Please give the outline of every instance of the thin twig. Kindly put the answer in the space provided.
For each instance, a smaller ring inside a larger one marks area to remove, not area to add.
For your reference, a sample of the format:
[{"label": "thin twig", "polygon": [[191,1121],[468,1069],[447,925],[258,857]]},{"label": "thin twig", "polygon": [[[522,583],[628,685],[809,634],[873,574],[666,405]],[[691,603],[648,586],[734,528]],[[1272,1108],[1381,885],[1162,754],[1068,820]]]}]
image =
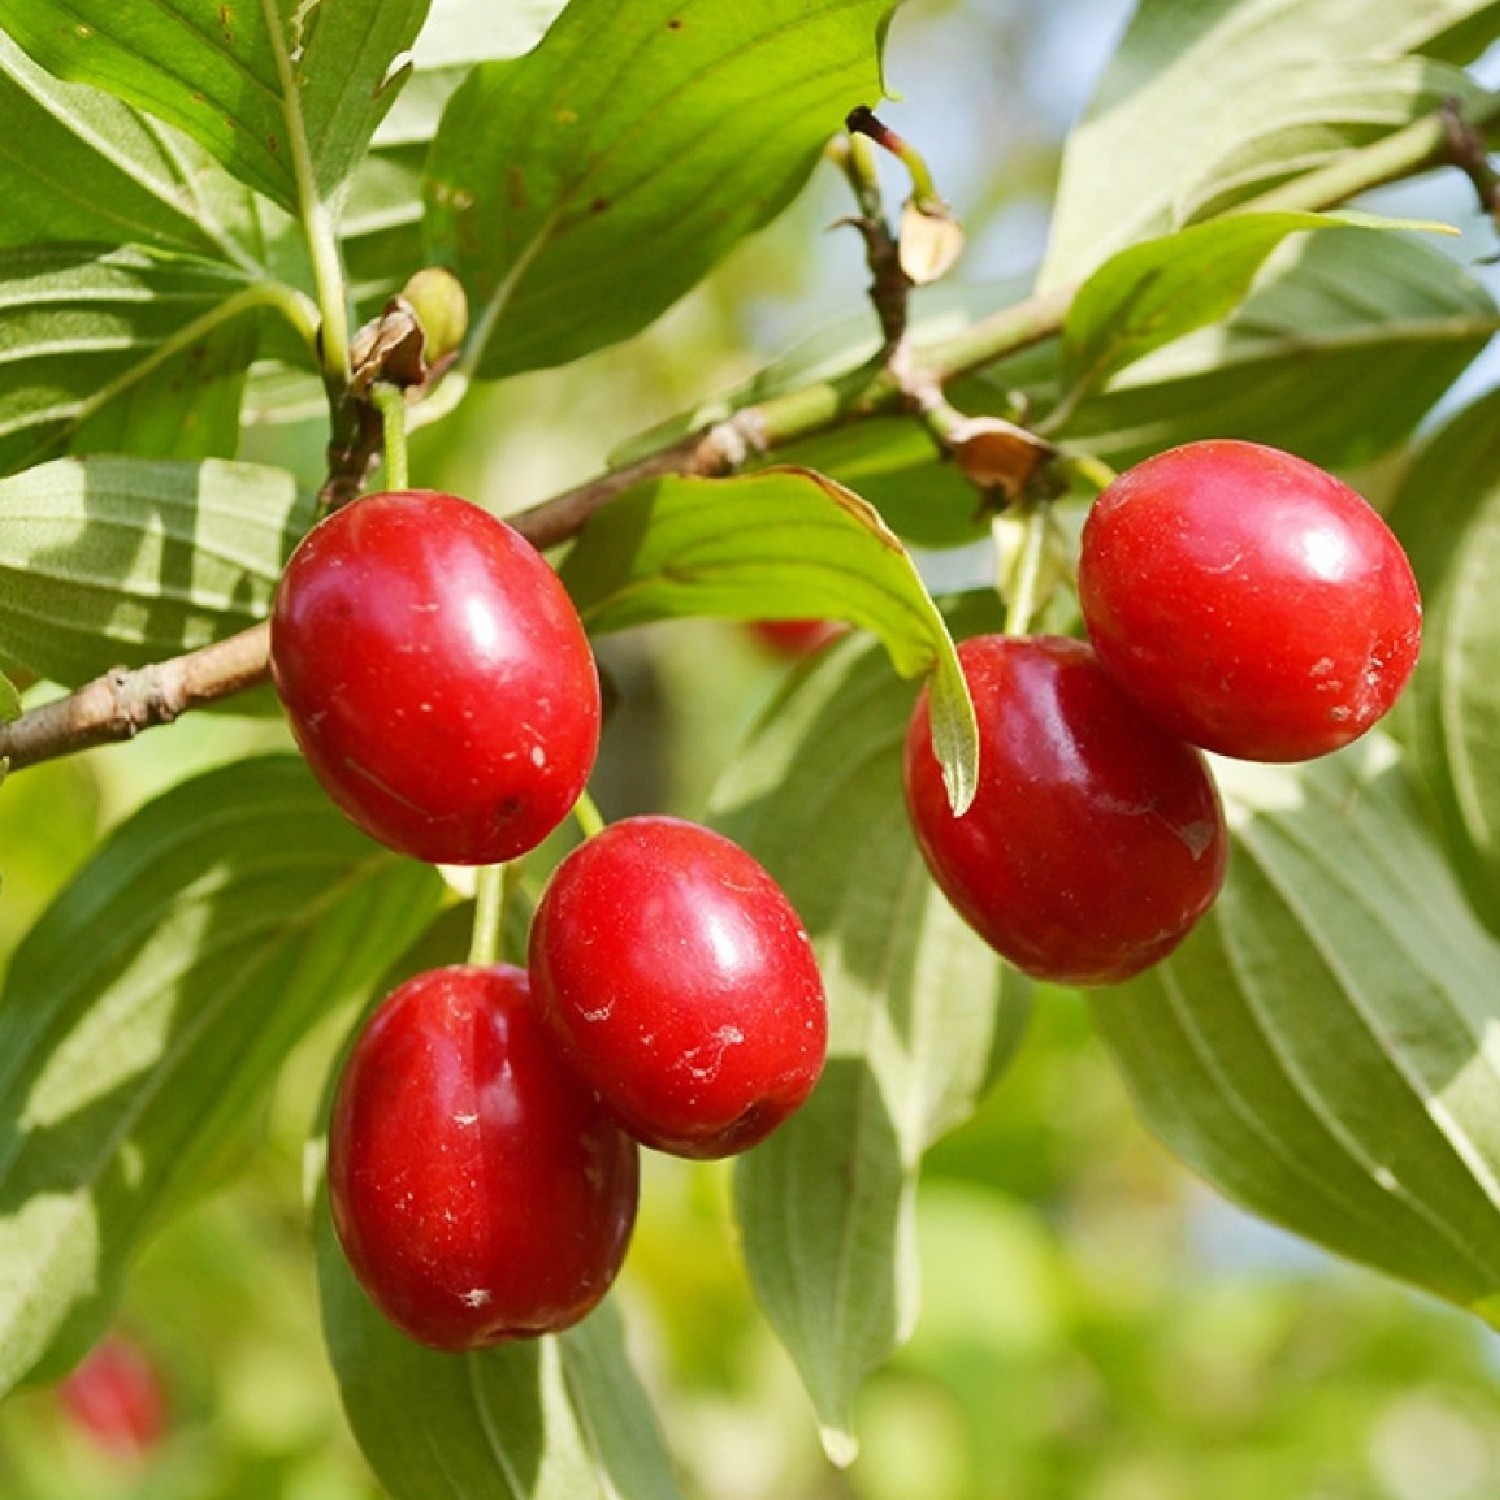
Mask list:
[{"label": "thin twig", "polygon": [[[574,536],[597,510],[633,485],[670,475],[720,476],[737,468],[749,452],[768,449],[908,406],[909,395],[889,369],[816,381],[743,410],[719,425],[688,435],[632,463],[608,472],[507,519],[535,545],[543,550]],[[269,626],[262,623],[238,635],[180,657],[132,671],[117,669],[55,702],[33,709],[0,729],[0,756],[14,769],[135,736],[139,731],[267,682]],[[1374,186],[1453,160],[1442,114],[1435,114],[1241,208],[1330,208]],[[910,378],[923,386],[969,373],[1057,336],[1077,288],[1062,286],[1000,311],[913,355]]]},{"label": "thin twig", "polygon": [[1481,132],[1463,116],[1459,100],[1449,97],[1441,107],[1439,113],[1445,129],[1447,150],[1452,163],[1467,176],[1474,188],[1483,212],[1495,222],[1500,222],[1500,178],[1490,160],[1487,144]]},{"label": "thin twig", "polygon": [[0,755],[12,770],[110,743],[131,739],[144,729],[172,722],[185,712],[253,688],[268,680],[269,625],[263,622],[232,637],[172,659],[133,670],[116,668],[59,700],[34,708],[0,729]]},{"label": "thin twig", "polygon": [[[174,658],[137,669],[115,668],[61,699],[35,708],[0,728],[0,757],[11,771],[96,747],[131,739],[145,729],[171,723],[183,713],[269,682],[269,623],[263,622],[224,640]],[[636,483],[671,474],[718,475],[739,466],[756,442],[754,414],[742,412],[733,420],[685,439],[666,450],[611,472],[508,519],[510,524],[538,548],[550,547],[573,536],[596,510]]]}]

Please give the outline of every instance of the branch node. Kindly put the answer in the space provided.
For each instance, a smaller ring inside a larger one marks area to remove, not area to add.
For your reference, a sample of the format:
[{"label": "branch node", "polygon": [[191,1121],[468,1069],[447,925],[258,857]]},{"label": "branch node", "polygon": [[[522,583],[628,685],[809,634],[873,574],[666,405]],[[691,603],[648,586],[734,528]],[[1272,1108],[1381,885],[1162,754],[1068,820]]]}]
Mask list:
[{"label": "branch node", "polygon": [[1445,130],[1448,156],[1453,165],[1467,176],[1474,188],[1483,211],[1500,225],[1500,178],[1490,160],[1487,144],[1481,132],[1464,118],[1460,101],[1453,96],[1443,101],[1438,112]]}]

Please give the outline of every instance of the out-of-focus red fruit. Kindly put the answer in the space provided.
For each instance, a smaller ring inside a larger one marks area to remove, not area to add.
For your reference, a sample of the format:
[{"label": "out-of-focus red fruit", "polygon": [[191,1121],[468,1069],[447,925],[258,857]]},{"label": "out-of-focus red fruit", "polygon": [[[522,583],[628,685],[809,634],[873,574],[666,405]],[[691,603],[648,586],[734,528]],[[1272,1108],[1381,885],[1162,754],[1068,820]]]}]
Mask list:
[{"label": "out-of-focus red fruit", "polygon": [[167,1428],[167,1404],[162,1386],[150,1356],[129,1337],[117,1331],[106,1336],[58,1387],[59,1401],[72,1423],[100,1448],[123,1461],[140,1462],[159,1444]]}]

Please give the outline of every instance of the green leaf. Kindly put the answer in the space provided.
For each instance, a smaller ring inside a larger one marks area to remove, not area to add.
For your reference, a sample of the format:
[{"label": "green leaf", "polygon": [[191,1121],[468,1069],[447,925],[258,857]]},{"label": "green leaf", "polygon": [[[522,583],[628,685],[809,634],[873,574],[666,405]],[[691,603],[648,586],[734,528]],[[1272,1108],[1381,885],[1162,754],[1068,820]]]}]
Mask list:
[{"label": "green leaf", "polygon": [[1064,403],[1070,406],[1109,377],[1159,347],[1229,315],[1246,298],[1256,274],[1272,251],[1292,233],[1338,228],[1443,230],[1444,226],[1381,219],[1349,212],[1333,214],[1291,213],[1245,213],[1199,225],[1125,249],[1103,265],[1081,288],[1067,315],[1063,335]]},{"label": "green leaf", "polygon": [[237,178],[292,213],[300,209],[299,177],[308,176],[304,188],[324,204],[336,204],[350,169],[360,159],[400,83],[393,61],[413,44],[430,0],[253,0],[229,6],[216,0],[159,0],[152,5],[124,6],[108,0],[0,0],[0,25],[44,67],[58,77],[102,88],[192,136]]},{"label": "green leaf", "polygon": [[345,260],[356,302],[364,316],[372,316],[424,261],[422,181],[428,150],[447,103],[476,62],[520,57],[535,46],[561,7],[559,0],[522,0],[498,8],[489,0],[435,0],[412,52],[413,72],[375,133],[372,150],[355,168],[339,224]]},{"label": "green leaf", "polygon": [[137,666],[169,657],[241,630],[267,615],[281,566],[312,518],[312,502],[282,470],[212,461],[197,465],[103,457],[59,460],[0,481],[0,658],[69,687],[78,686],[116,665]]},{"label": "green leaf", "polygon": [[[1144,358],[1084,401],[1057,433],[1122,468],[1177,444],[1205,437],[1232,436],[1282,446],[1326,467],[1346,468],[1365,463],[1401,444],[1500,327],[1500,313],[1484,288],[1439,250],[1400,235],[1329,235],[1297,237],[1275,252],[1256,288],[1227,323],[1189,336]],[[968,409],[1001,409],[1012,388],[1025,390],[1041,410],[1055,401],[1060,379],[1055,349],[1028,354],[956,389],[954,398]]]},{"label": "green leaf", "polygon": [[249,195],[204,158],[196,145],[116,99],[86,86],[64,84],[45,72],[0,31],[0,191],[7,210],[0,218],[0,247],[54,241],[133,243],[213,257],[248,268],[257,260]]},{"label": "green leaf", "polygon": [[137,1248],[170,1216],[219,1179],[253,1138],[281,1063],[308,1028],[335,1005],[360,994],[429,919],[442,893],[437,873],[372,845],[329,803],[297,757],[278,754],[212,771],[171,789],[117,828],[52,904],[14,954],[0,1004],[0,1388],[8,1389],[55,1345],[70,1354],[97,1329]]},{"label": "green leaf", "polygon": [[[8,722],[19,716],[22,710],[22,703],[19,691],[9,678],[0,673],[0,722]],[[5,773],[0,770],[0,778]]]},{"label": "green leaf", "polygon": [[91,430],[99,445],[155,457],[191,457],[235,450],[244,375],[254,353],[262,291],[226,267],[131,249],[69,244],[0,250],[0,364],[8,373],[0,394],[0,472],[15,472],[67,448]]},{"label": "green leaf", "polygon": [[965,545],[989,537],[991,516],[975,488],[943,453],[928,429],[909,417],[868,419],[776,449],[777,463],[815,470],[850,488],[876,508],[887,525],[902,538],[919,547],[941,548]]},{"label": "green leaf", "polygon": [[736,242],[774,217],[798,190],[850,108],[882,96],[877,50],[893,0],[763,0],[750,8],[732,0],[572,0],[535,50],[521,60],[481,64],[451,101],[432,147],[426,191],[432,257],[456,269],[471,296],[482,374],[495,376],[564,362],[635,333],[696,283]]},{"label": "green leaf", "polygon": [[890,675],[874,650],[850,640],[819,658],[770,711],[714,793],[715,823],[764,862],[792,899],[814,942],[830,1000],[830,1048],[824,1075],[806,1105],[736,1167],[736,1209],[755,1292],[811,1393],[830,1454],[842,1463],[852,1459],[851,1408],[859,1384],[909,1335],[917,1307],[913,1209],[918,1167],[925,1147],[969,1116],[1020,1038],[1030,990],[955,914],[927,875],[906,819],[900,757],[913,694]]},{"label": "green leaf", "polygon": [[[1229,319],[1154,351],[1089,394],[1054,433],[1122,469],[1172,445],[1207,437],[1231,436],[1278,445],[1334,470],[1361,466],[1399,446],[1500,328],[1500,312],[1480,282],[1426,242],[1400,235],[1295,235],[1273,253],[1252,292]],[[777,461],[824,472],[869,499],[896,533],[919,546],[952,547],[981,533],[973,491],[910,418],[864,420],[777,451]],[[822,329],[739,388],[643,435],[610,456],[613,463],[626,462],[802,381],[836,379],[869,358],[876,344],[865,315]],[[1055,407],[1061,395],[1060,347],[1055,340],[951,385],[953,400],[964,411],[1014,416],[1018,398],[1041,412]],[[938,342],[1025,295],[1025,286],[938,287],[920,299],[912,336],[920,346]]]},{"label": "green leaf", "polygon": [[1500,1282],[1500,1060],[1495,1048],[1500,947],[1477,922],[1424,826],[1392,744],[1377,733],[1338,756],[1301,766],[1218,765],[1235,841],[1225,890],[1209,915],[1171,959],[1124,987],[1096,995],[1093,1014],[1150,1124],[1187,1163],[1244,1206],[1342,1254],[1493,1316]]},{"label": "green leaf", "polygon": [[739,619],[819,617],[846,620],[879,636],[898,672],[907,677],[931,671],[932,737],[953,806],[961,813],[973,799],[979,746],[973,709],[947,629],[907,552],[869,504],[824,476],[801,470],[775,469],[731,479],[667,478],[638,486],[594,515],[560,572],[589,630],[602,633],[663,619],[705,615]]},{"label": "green leaf", "polygon": [[[1488,0],[1194,0],[1141,0],[1083,120],[1070,135],[1041,283],[1045,291],[1081,280],[1123,247],[1172,229],[1174,204],[1185,192],[1201,197],[1215,188],[1204,172],[1217,160],[1238,171],[1237,146],[1253,150],[1267,120],[1277,120],[1308,59],[1349,59],[1351,89],[1375,61],[1417,53],[1462,63],[1476,56],[1500,36],[1500,7]],[[1325,99],[1340,87],[1334,63],[1318,75],[1318,88]],[[1297,140],[1272,136],[1272,144],[1292,157],[1303,148]],[[1420,85],[1408,93],[1408,114],[1422,108]],[[1374,86],[1389,113],[1389,79]],[[1259,157],[1261,170],[1275,171],[1277,160],[1269,154]]]},{"label": "green leaf", "polygon": [[621,1321],[608,1301],[573,1330],[556,1337],[515,1341],[493,1349],[465,1354],[440,1353],[417,1344],[396,1330],[370,1303],[349,1269],[336,1238],[324,1193],[320,1193],[317,1214],[317,1256],[325,1336],[351,1427],[373,1471],[393,1500],[448,1500],[457,1495],[510,1500],[677,1500],[678,1492],[650,1404],[627,1358]]},{"label": "green leaf", "polygon": [[1437,806],[1444,834],[1481,917],[1500,932],[1500,664],[1500,628],[1493,602],[1500,587],[1500,393],[1492,392],[1462,412],[1430,439],[1404,478],[1389,518],[1411,557],[1425,601],[1424,647],[1413,682],[1399,710],[1398,723],[1416,769]]},{"label": "green leaf", "polygon": [[[1454,99],[1470,119],[1485,113],[1490,98],[1463,70],[1419,57],[1362,58],[1346,56],[1291,65],[1280,71],[1276,90],[1257,90],[1247,98],[1227,99],[1210,121],[1195,175],[1180,186],[1172,208],[1174,224],[1208,217],[1288,179],[1324,167],[1345,151],[1369,145]],[[1215,153],[1214,140],[1224,141],[1223,151]]]}]

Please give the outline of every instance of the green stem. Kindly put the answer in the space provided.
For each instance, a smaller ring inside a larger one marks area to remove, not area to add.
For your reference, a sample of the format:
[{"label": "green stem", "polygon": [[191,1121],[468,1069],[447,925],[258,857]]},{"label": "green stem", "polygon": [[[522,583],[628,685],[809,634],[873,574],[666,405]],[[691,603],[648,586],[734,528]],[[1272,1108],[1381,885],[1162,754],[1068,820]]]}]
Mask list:
[{"label": "green stem", "polygon": [[372,388],[371,395],[380,412],[383,438],[384,481],[386,490],[397,491],[406,490],[409,486],[407,439],[407,405],[403,391],[398,387],[378,381]]},{"label": "green stem", "polygon": [[580,796],[573,810],[573,814],[586,839],[592,838],[605,830],[606,822],[586,789]]},{"label": "green stem", "polygon": [[1096,456],[1085,452],[1073,452],[1066,455],[1063,462],[1066,468],[1102,492],[1112,484],[1118,476],[1118,472],[1112,467]]},{"label": "green stem", "polygon": [[861,214],[871,221],[883,220],[884,210],[873,150],[867,138],[857,133],[848,138],[846,151],[841,164]]},{"label": "green stem", "polygon": [[340,246],[332,215],[319,192],[301,107],[301,87],[289,53],[276,0],[262,0],[262,10],[275,60],[292,157],[299,212],[310,253],[322,322],[319,343],[321,369],[331,392],[340,394],[349,377],[349,313]]},{"label": "green stem", "polygon": [[468,961],[472,966],[491,967],[502,960],[502,940],[504,912],[508,887],[507,865],[499,864],[481,867],[476,874],[476,903]]},{"label": "green stem", "polygon": [[1331,208],[1373,188],[1446,164],[1450,158],[1446,126],[1440,116],[1432,115],[1416,121],[1384,139],[1333,160],[1328,164],[1236,206],[1229,213],[1316,210]]},{"label": "green stem", "polygon": [[1047,531],[1047,517],[1043,505],[1035,505],[1026,516],[1021,548],[1008,581],[1006,614],[1003,628],[1006,635],[1021,636],[1027,633],[1037,612],[1040,581],[1046,553]]},{"label": "green stem", "polygon": [[920,208],[945,209],[944,201],[937,189],[929,167],[923,155],[903,137],[883,124],[867,107],[860,106],[850,113],[847,123],[852,143],[865,136],[898,158],[907,169],[912,181],[914,202]]}]

